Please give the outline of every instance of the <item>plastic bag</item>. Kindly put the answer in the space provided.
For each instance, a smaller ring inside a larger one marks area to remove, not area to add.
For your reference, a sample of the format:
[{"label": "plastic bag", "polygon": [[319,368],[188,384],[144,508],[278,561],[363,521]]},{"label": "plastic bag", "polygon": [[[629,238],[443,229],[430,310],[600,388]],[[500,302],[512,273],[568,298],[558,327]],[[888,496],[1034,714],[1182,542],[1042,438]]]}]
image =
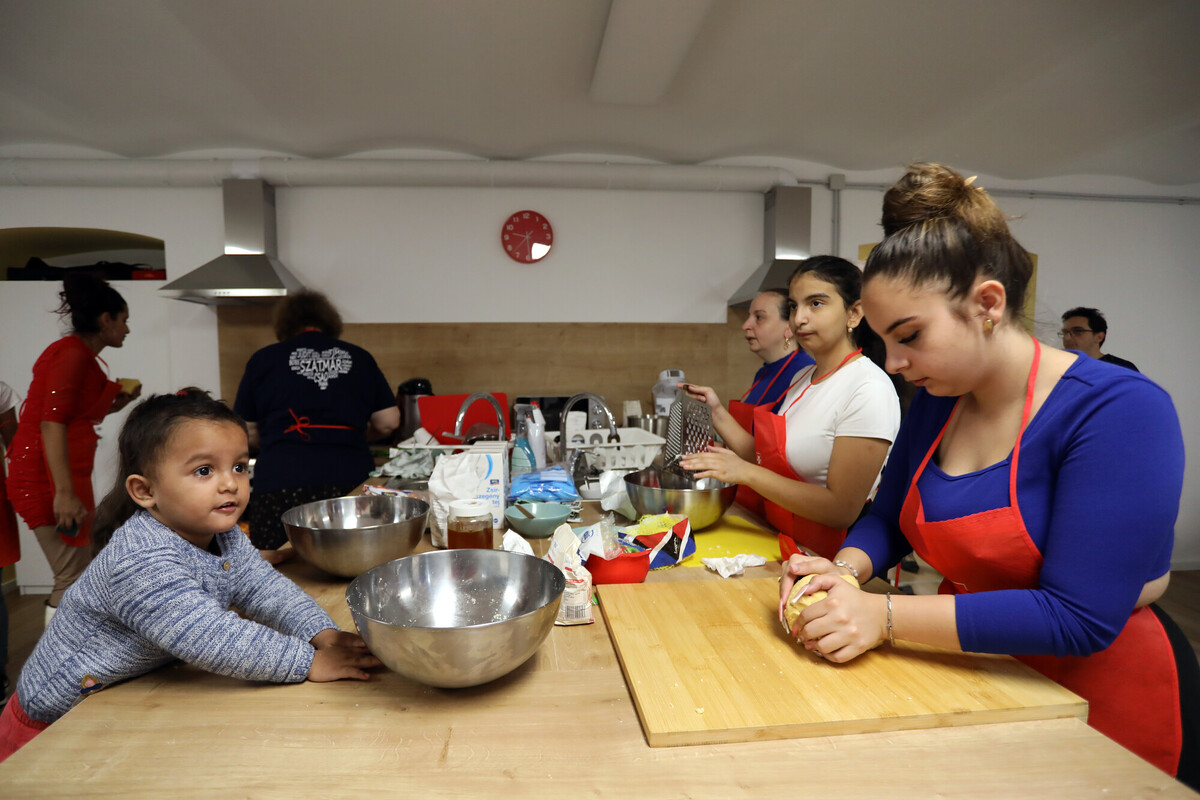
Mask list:
[{"label": "plastic bag", "polygon": [[683,516],[665,514],[644,516],[636,525],[630,526],[622,532],[621,541],[626,544],[651,550],[650,570],[672,567],[696,553],[696,544],[691,535],[691,528],[689,518]]},{"label": "plastic bag", "polygon": [[595,555],[606,560],[610,560],[625,552],[618,538],[618,534],[613,515],[609,513],[592,525],[576,530],[580,543],[580,555],[585,560],[590,556]]},{"label": "plastic bag", "polygon": [[562,466],[555,466],[519,475],[513,477],[507,501],[511,504],[519,500],[534,502],[569,502],[581,499],[570,476]]}]

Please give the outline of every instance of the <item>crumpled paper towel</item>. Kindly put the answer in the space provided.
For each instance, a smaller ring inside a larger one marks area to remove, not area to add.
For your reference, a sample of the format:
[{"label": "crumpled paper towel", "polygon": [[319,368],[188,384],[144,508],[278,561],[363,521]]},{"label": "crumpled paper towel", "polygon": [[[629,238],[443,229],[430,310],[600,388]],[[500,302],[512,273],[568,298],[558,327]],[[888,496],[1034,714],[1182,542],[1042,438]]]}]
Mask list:
[{"label": "crumpled paper towel", "polygon": [[502,542],[502,547],[503,551],[520,553],[531,556],[536,556],[529,542],[513,530],[504,531]]},{"label": "crumpled paper towel", "polygon": [[605,470],[600,474],[599,479],[601,494],[601,508],[607,511],[614,511],[632,520],[637,518],[637,514],[628,496],[625,486],[624,477],[634,470]]},{"label": "crumpled paper towel", "polygon": [[724,578],[728,578],[743,573],[747,567],[763,566],[766,562],[766,558],[760,555],[752,554],[741,554],[731,557],[701,558],[703,564]]}]

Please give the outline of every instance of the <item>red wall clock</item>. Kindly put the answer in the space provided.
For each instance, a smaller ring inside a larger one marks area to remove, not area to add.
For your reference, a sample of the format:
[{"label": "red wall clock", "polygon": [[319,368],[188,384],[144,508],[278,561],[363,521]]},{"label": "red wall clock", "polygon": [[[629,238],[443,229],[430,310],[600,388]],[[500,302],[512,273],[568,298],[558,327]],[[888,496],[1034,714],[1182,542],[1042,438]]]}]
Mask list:
[{"label": "red wall clock", "polygon": [[530,210],[522,210],[513,214],[505,221],[501,231],[501,245],[508,256],[521,263],[532,263],[540,260],[548,254],[553,243],[553,230],[548,220],[540,213]]}]

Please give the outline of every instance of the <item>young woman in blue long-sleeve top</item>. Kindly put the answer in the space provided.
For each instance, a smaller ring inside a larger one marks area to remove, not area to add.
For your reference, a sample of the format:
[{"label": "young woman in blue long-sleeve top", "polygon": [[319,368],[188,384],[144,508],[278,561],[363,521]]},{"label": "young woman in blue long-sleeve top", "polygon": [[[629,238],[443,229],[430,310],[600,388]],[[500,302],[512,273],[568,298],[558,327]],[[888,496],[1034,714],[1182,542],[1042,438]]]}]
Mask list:
[{"label": "young woman in blue long-sleeve top", "polygon": [[[887,368],[920,387],[900,431],[870,513],[852,529],[834,561],[793,556],[781,581],[780,615],[797,576],[820,572],[805,591],[828,590],[829,596],[803,610],[793,629],[809,650],[832,661],[844,662],[883,642],[902,639],[967,651],[1012,654],[1089,700],[1089,724],[1181,780],[1197,786],[1200,769],[1197,735],[1200,675],[1193,652],[1177,626],[1151,603],[1165,591],[1183,478],[1184,454],[1179,418],[1167,393],[1141,374],[1039,344],[1017,321],[1032,268],[1030,257],[1011,235],[1004,217],[987,194],[947,167],[918,163],[884,196],[884,239],[867,260],[863,301],[866,318],[888,346]],[[865,594],[837,577],[843,572],[865,582],[914,550],[946,578],[938,597]]]}]

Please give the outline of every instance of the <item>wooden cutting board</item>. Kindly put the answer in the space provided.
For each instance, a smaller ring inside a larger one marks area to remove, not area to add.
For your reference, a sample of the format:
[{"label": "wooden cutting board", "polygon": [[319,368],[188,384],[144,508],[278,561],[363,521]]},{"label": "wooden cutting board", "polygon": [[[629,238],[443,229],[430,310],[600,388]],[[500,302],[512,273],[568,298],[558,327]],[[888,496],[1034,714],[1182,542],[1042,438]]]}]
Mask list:
[{"label": "wooden cutting board", "polygon": [[770,578],[733,578],[599,586],[600,605],[650,747],[805,737],[1067,717],[1087,718],[1087,702],[1009,656],[966,654],[901,642],[895,648],[885,645],[842,665],[815,658],[786,635],[777,618],[778,582]]}]

